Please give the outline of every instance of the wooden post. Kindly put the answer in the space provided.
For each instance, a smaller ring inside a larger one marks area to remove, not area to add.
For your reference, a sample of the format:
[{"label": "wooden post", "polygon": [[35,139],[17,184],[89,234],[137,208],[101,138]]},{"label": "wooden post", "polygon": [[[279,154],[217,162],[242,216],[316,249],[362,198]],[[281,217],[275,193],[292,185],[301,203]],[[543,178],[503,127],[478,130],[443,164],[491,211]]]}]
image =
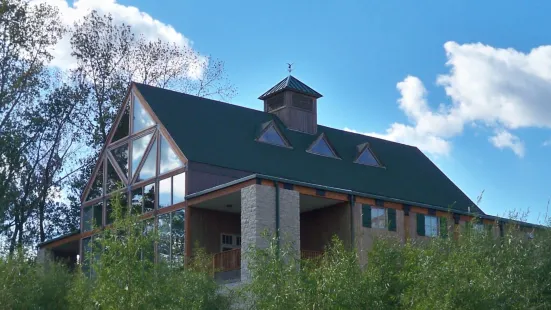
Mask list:
[{"label": "wooden post", "polygon": [[405,240],[403,241],[407,242],[407,241],[410,237],[409,217],[410,207],[409,205],[408,205],[403,205],[404,221],[403,220],[404,230]]},{"label": "wooden post", "polygon": [[453,214],[454,224],[454,228],[453,237],[455,241],[459,240],[460,228],[459,222],[460,218],[461,217],[457,214]]},{"label": "wooden post", "polygon": [[185,236],[185,251],[186,261],[189,262],[189,258],[190,258],[192,254],[192,250],[191,221],[191,207],[187,205],[186,204],[185,211],[185,220],[184,224]]}]

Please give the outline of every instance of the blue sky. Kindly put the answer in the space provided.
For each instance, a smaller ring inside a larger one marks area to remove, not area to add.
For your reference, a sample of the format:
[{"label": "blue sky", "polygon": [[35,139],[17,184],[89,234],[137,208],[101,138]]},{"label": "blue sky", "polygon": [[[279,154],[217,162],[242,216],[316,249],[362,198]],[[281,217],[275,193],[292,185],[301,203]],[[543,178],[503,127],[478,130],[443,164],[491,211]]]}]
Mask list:
[{"label": "blue sky", "polygon": [[551,21],[548,17],[551,3],[542,1],[522,5],[517,1],[199,1],[97,0],[81,0],[67,5],[74,8],[100,6],[118,11],[119,18],[146,31],[159,31],[168,37],[180,34],[192,42],[192,47],[201,54],[208,54],[225,61],[227,72],[240,93],[230,102],[261,110],[261,102],[255,98],[286,76],[286,62],[294,62],[294,75],[325,96],[319,101],[319,123],[337,128],[352,130],[418,146],[473,200],[485,189],[481,208],[490,214],[505,215],[508,210],[530,210],[529,221],[542,220],[550,196],[551,108],[551,53]]}]

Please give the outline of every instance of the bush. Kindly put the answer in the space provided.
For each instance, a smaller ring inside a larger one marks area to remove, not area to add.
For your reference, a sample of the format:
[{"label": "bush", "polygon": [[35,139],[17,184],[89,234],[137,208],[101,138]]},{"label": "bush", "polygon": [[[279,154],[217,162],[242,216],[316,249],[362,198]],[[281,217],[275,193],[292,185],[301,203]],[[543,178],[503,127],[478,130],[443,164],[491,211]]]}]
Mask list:
[{"label": "bush", "polygon": [[23,250],[19,251],[9,256],[0,258],[0,304],[3,309],[68,309],[65,300],[71,284],[72,276],[64,266],[54,262],[48,262],[44,264],[39,264],[32,258],[28,257]]},{"label": "bush", "polygon": [[70,308],[79,309],[172,309],[225,309],[227,305],[226,299],[218,293],[218,287],[211,275],[202,268],[200,263],[204,258],[196,257],[190,268],[184,268],[183,262],[170,262],[159,261],[155,263],[154,244],[159,239],[157,233],[153,230],[147,230],[147,224],[140,222],[139,217],[127,215],[127,210],[120,205],[118,197],[114,197],[112,201],[114,220],[112,226],[94,237],[91,246],[91,254],[85,256],[86,263],[77,276],[69,298]]},{"label": "bush", "polygon": [[243,288],[241,294],[254,309],[485,309],[551,309],[551,233],[547,230],[540,230],[534,239],[529,239],[515,226],[506,227],[505,237],[497,238],[487,233],[469,229],[456,240],[452,238],[435,238],[427,242],[417,243],[413,241],[402,244],[394,239],[379,238],[375,240],[372,250],[367,254],[368,264],[362,269],[359,264],[356,250],[346,249],[341,241],[335,238],[320,260],[300,261],[289,252],[289,247],[278,255],[274,239],[268,249],[256,249],[249,255],[251,282]]}]

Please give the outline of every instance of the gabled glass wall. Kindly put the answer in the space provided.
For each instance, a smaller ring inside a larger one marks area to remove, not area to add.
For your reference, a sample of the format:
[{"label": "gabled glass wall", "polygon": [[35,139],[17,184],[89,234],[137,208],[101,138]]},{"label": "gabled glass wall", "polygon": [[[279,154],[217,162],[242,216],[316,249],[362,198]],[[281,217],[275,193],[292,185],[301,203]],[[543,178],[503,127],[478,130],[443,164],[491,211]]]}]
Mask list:
[{"label": "gabled glass wall", "polygon": [[[184,254],[184,210],[154,216],[155,210],[163,213],[162,209],[178,204],[183,208],[186,190],[186,165],[176,146],[171,144],[152,115],[136,94],[131,93],[114,125],[115,130],[91,176],[92,181],[85,191],[82,208],[81,228],[83,233],[111,224],[113,220],[112,215],[111,200],[114,193],[120,193],[121,204],[126,207],[126,211],[133,214],[142,214],[153,219],[153,227],[157,227],[162,241],[156,246],[159,259],[171,261],[182,261]],[[85,246],[89,239],[83,239],[81,250],[86,250]]]}]

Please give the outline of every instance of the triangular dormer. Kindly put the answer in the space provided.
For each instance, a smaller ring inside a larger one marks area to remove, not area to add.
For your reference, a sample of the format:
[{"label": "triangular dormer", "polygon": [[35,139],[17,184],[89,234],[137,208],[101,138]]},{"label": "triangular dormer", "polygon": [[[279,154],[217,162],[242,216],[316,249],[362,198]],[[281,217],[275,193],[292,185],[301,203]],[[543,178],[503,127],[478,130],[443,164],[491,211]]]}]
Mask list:
[{"label": "triangular dormer", "polygon": [[370,148],[368,143],[363,143],[357,146],[358,151],[358,155],[355,161],[353,162],[360,164],[371,166],[379,167],[382,165],[381,164],[375,156],[371,149]]},{"label": "triangular dormer", "polygon": [[322,95],[294,77],[289,75],[258,98],[264,101],[264,111],[277,115],[289,130],[290,129],[310,134],[317,134],[317,101]]},{"label": "triangular dormer", "polygon": [[307,152],[314,154],[333,158],[340,159],[333,147],[331,146],[324,133],[322,133],[311,145],[308,149]]},{"label": "triangular dormer", "polygon": [[274,121],[270,121],[262,125],[262,130],[257,140],[257,141],[278,146],[285,147],[291,147],[289,143],[285,138],[279,129],[275,124]]}]

